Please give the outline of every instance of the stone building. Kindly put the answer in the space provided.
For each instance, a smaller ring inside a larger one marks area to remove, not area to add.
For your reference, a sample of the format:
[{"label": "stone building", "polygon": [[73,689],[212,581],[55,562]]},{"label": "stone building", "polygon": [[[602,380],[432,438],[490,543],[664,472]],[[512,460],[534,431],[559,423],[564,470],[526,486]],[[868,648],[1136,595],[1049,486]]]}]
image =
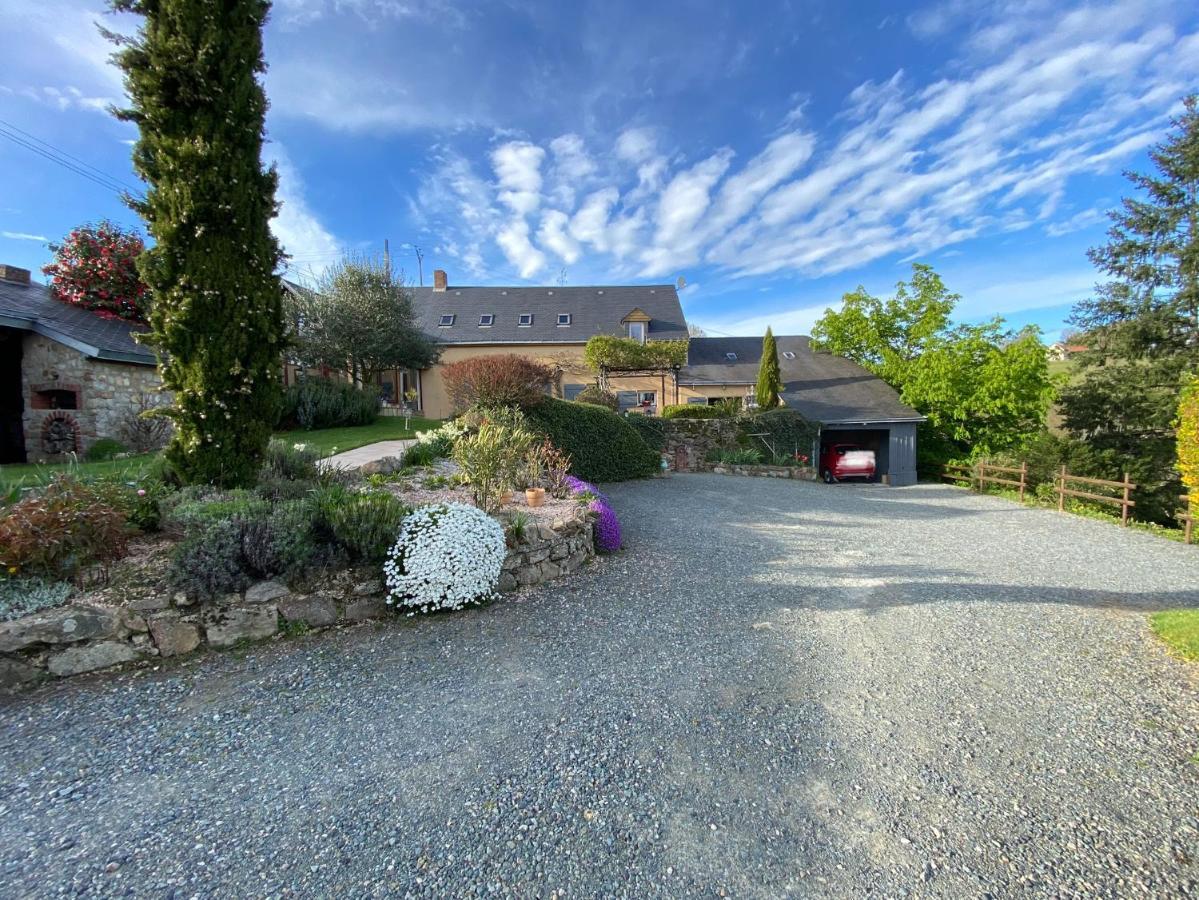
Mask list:
[{"label": "stone building", "polygon": [[133,335],[146,328],[123,320],[107,318],[55,299],[48,287],[32,281],[28,270],[0,263],[0,463],[64,461],[72,452],[81,455],[100,437],[119,438],[122,424],[137,411],[144,397],[158,398],[160,383],[153,354],[135,341]]}]

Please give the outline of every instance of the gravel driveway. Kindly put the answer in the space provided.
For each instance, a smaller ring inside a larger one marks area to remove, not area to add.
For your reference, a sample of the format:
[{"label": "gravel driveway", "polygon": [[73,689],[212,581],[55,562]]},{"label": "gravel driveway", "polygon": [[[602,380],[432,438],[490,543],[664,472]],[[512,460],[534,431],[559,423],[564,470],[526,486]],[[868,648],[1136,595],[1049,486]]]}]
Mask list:
[{"label": "gravel driveway", "polygon": [[0,882],[4,896],[473,896],[765,896],[1194,895],[1199,888],[1199,669],[1168,658],[1146,629],[1147,610],[1199,604],[1199,551],[1108,525],[934,486],[897,489],[693,475],[611,488],[631,548],[568,582],[463,613],[353,628],[165,667],[62,683],[0,704]]}]

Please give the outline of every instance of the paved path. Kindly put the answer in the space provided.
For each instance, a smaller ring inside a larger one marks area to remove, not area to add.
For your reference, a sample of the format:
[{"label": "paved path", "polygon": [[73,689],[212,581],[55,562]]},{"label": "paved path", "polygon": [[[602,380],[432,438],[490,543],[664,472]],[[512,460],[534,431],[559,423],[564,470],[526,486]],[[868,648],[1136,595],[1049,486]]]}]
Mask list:
[{"label": "paved path", "polygon": [[1199,892],[1199,695],[1197,670],[1169,658],[1147,632],[1146,611],[1199,603],[1199,551],[1100,523],[934,486],[897,489],[693,475],[611,487],[631,547],[575,579],[474,610],[355,628],[145,671],[58,684],[0,705],[0,880],[7,896],[470,896],[488,894],[526,896],[1180,896]]},{"label": "paved path", "polygon": [[319,463],[323,466],[355,470],[368,463],[387,457],[402,457],[405,450],[416,443],[415,439],[402,439],[377,442],[327,457]]}]

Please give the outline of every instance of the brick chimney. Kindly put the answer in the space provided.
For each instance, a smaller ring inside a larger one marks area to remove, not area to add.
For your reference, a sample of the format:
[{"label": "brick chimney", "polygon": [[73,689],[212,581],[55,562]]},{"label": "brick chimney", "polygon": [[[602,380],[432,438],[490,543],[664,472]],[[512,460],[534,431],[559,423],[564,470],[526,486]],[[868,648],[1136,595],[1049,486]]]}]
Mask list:
[{"label": "brick chimney", "polygon": [[433,274],[434,276],[434,283],[433,290],[436,292],[445,292],[447,289],[447,274],[445,270],[440,269],[436,269]]},{"label": "brick chimney", "polygon": [[16,284],[27,285],[31,284],[31,274],[30,270],[21,268],[8,264],[0,263],[0,281],[3,281]]}]

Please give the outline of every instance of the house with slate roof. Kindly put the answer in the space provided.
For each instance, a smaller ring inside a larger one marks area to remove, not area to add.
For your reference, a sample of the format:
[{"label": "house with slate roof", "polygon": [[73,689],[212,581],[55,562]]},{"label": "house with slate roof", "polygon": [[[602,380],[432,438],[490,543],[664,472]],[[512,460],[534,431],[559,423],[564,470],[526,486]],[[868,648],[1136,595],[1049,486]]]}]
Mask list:
[{"label": "house with slate roof", "polygon": [[116,437],[123,419],[137,411],[139,395],[157,394],[161,387],[153,354],[134,340],[134,335],[145,327],[117,319],[105,318],[87,310],[56,300],[47,286],[32,281],[29,270],[0,264],[0,463],[62,461],[71,453],[83,453],[100,437]]}]

